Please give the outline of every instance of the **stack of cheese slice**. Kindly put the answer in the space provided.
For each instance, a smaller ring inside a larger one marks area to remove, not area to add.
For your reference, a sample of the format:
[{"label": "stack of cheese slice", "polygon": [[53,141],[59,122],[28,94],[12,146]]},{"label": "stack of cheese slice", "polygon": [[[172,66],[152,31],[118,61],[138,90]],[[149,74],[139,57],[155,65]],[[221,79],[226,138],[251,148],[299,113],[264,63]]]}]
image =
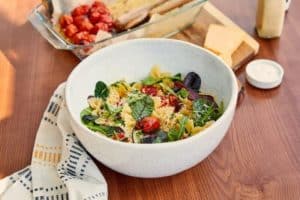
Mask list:
[{"label": "stack of cheese slice", "polygon": [[244,36],[242,32],[237,29],[233,27],[215,24],[210,24],[208,30],[205,41],[204,46],[207,50],[208,49],[213,52],[217,55],[221,57],[225,62],[227,64],[228,64],[231,68],[233,64],[232,57],[233,53],[237,50],[242,43],[244,39]]}]

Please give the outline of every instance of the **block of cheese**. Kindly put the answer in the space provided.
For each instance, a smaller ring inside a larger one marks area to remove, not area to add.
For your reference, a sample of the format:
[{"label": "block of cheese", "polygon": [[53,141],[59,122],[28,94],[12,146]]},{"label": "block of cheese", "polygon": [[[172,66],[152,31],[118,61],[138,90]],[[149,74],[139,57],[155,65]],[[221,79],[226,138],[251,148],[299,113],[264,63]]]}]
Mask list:
[{"label": "block of cheese", "polygon": [[243,35],[238,31],[235,28],[223,26],[224,25],[211,24],[209,27],[204,44],[204,47],[214,52],[219,55],[222,54],[232,55],[236,49],[240,46],[243,40]]},{"label": "block of cheese", "polygon": [[212,3],[208,2],[204,5],[203,9],[216,19],[217,19],[217,22],[224,25],[228,27],[231,27],[239,29],[244,36],[244,42],[248,45],[254,50],[254,54],[257,54],[259,50],[259,43],[244,31],[243,30],[239,28],[239,26],[232,21],[227,17],[218,9],[212,4]]},{"label": "block of cheese", "polygon": [[208,29],[204,44],[204,47],[212,51],[216,54],[220,56],[229,66],[232,66],[232,61],[231,56],[237,49],[241,44],[243,41],[243,34],[235,28],[216,24],[211,24]]}]

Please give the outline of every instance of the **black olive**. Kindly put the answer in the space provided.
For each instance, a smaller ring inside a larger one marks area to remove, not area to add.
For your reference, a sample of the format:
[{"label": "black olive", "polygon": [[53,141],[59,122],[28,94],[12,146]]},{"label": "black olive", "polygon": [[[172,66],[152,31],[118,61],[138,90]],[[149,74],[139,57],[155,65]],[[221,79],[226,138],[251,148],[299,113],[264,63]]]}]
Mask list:
[{"label": "black olive", "polygon": [[98,118],[95,116],[89,115],[86,115],[82,116],[82,120],[85,124],[86,123],[92,122],[96,119]]},{"label": "black olive", "polygon": [[201,84],[201,79],[199,75],[197,73],[193,72],[189,72],[184,79],[184,86],[197,92],[200,90]]}]

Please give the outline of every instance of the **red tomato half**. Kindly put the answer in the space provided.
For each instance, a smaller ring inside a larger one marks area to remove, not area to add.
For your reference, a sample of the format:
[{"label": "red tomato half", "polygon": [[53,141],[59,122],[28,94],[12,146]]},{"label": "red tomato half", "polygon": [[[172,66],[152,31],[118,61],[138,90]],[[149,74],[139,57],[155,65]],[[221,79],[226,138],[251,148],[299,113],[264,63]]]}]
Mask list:
[{"label": "red tomato half", "polygon": [[158,118],[150,116],[151,117],[146,117],[141,120],[138,124],[138,127],[145,133],[151,133],[156,131],[159,130],[160,126],[160,122]]}]

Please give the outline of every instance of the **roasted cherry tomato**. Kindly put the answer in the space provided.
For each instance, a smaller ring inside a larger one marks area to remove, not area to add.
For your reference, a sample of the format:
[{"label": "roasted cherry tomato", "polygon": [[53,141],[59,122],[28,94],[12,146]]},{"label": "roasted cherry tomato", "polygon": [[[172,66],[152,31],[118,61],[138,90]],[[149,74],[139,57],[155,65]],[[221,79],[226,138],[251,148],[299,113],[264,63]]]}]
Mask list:
[{"label": "roasted cherry tomato", "polygon": [[178,112],[180,110],[181,106],[179,99],[175,96],[173,95],[169,95],[169,105],[175,107],[175,112]]},{"label": "roasted cherry tomato", "polygon": [[69,24],[64,30],[64,34],[68,37],[70,38],[75,34],[78,32],[78,28],[73,24]]},{"label": "roasted cherry tomato", "polygon": [[72,16],[68,15],[62,15],[59,19],[59,23],[62,28],[64,28],[73,23],[73,19]]},{"label": "roasted cherry tomato", "polygon": [[147,117],[143,118],[139,123],[138,121],[138,127],[145,133],[151,133],[157,131],[160,127],[160,122],[158,118],[150,116],[151,117]]},{"label": "roasted cherry tomato", "polygon": [[172,106],[176,106],[179,102],[178,98],[177,97],[173,95],[169,95],[169,105]]},{"label": "roasted cherry tomato", "polygon": [[141,90],[142,93],[153,96],[156,96],[158,92],[158,89],[156,87],[152,86],[143,86]]},{"label": "roasted cherry tomato", "polygon": [[89,17],[90,21],[94,24],[98,23],[100,21],[101,17],[102,14],[98,12],[91,12],[89,15]]},{"label": "roasted cherry tomato", "polygon": [[82,5],[77,7],[71,12],[73,13],[71,13],[73,17],[84,15],[88,14],[89,10],[89,6],[87,5]]},{"label": "roasted cherry tomato", "polygon": [[113,23],[113,20],[111,16],[107,14],[105,15],[101,15],[101,18],[100,18],[102,22],[106,23],[110,25]]},{"label": "roasted cherry tomato", "polygon": [[87,41],[90,42],[94,42],[96,37],[97,36],[93,34],[89,34],[88,38],[87,36]]},{"label": "roasted cherry tomato", "polygon": [[161,96],[161,105],[162,107],[165,106],[169,105],[169,98],[166,96]]},{"label": "roasted cherry tomato", "polygon": [[100,22],[96,24],[95,24],[93,28],[90,32],[93,34],[98,34],[96,33],[100,30],[105,31],[107,32],[109,30],[109,26],[107,24]]},{"label": "roasted cherry tomato", "polygon": [[73,16],[74,23],[77,27],[85,20],[86,16],[82,15],[74,17]]},{"label": "roasted cherry tomato", "polygon": [[89,33],[86,31],[82,31],[77,33],[72,37],[72,41],[76,44],[87,44],[90,36],[89,37]]},{"label": "roasted cherry tomato", "polygon": [[78,28],[81,31],[88,31],[92,30],[94,26],[93,25],[90,21],[89,18],[88,18],[85,16],[78,16],[74,18],[74,23]]}]

